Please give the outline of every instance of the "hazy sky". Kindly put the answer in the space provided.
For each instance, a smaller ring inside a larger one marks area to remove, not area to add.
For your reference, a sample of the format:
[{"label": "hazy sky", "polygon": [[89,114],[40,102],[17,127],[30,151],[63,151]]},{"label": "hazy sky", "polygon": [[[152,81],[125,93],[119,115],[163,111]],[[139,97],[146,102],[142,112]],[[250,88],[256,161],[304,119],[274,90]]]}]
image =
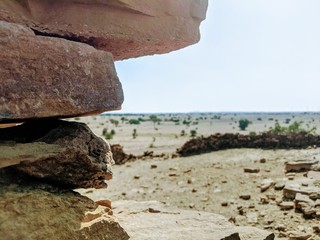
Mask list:
[{"label": "hazy sky", "polygon": [[164,55],[158,55],[116,62],[116,68],[124,89],[125,99],[122,112],[180,112],[203,111],[320,111],[320,0],[209,0],[209,7],[206,20],[201,25],[202,40],[196,45]]}]

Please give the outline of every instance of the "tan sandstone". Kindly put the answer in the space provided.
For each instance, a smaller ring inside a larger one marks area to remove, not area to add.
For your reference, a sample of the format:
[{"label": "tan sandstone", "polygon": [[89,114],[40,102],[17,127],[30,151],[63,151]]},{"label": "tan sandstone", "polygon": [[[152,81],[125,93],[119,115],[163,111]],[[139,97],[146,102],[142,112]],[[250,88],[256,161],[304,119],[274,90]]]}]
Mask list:
[{"label": "tan sandstone", "polygon": [[119,109],[123,101],[123,94],[121,85],[115,71],[112,55],[106,52],[97,50],[92,47],[85,44],[72,42],[62,39],[37,36],[28,28],[20,25],[0,21],[0,123],[4,122],[21,121],[27,119],[54,117],[67,117],[97,113],[109,110]]},{"label": "tan sandstone", "polygon": [[199,41],[200,37],[199,28],[200,23],[205,19],[208,1],[204,0],[127,0],[60,0],[56,1],[46,0],[4,0],[0,2],[0,20],[18,23],[31,27],[39,34],[60,37],[86,43],[98,48],[112,53],[117,60],[154,54],[165,53],[182,48],[195,43]]}]

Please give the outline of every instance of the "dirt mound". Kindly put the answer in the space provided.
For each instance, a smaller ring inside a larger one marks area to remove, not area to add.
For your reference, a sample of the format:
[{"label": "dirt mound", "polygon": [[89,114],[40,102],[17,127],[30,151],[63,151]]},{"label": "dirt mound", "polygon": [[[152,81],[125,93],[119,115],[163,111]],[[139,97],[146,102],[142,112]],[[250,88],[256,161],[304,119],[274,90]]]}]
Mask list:
[{"label": "dirt mound", "polygon": [[193,155],[215,151],[236,148],[250,148],[273,149],[302,149],[307,148],[311,146],[318,147],[320,146],[320,135],[315,135],[309,134],[305,132],[296,133],[274,134],[268,132],[257,135],[253,135],[231,134],[230,133],[224,134],[216,134],[205,137],[201,136],[201,137],[194,138],[186,142],[181,148],[177,149],[177,153],[182,156],[186,156]]}]

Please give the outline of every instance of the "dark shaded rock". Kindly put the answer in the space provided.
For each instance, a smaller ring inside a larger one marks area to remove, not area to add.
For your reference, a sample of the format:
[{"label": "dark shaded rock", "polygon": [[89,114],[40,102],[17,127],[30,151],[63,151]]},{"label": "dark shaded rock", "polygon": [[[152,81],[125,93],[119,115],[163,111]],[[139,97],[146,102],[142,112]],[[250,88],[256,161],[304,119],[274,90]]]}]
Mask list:
[{"label": "dark shaded rock", "polygon": [[99,113],[111,110],[120,109],[123,101],[123,95],[122,88],[116,73],[112,55],[106,52],[97,50],[85,44],[68,41],[63,39],[37,36],[29,28],[16,24],[0,21],[0,118],[0,122],[21,122],[28,119],[51,117],[72,117]]},{"label": "dark shaded rock", "polygon": [[201,136],[201,137],[194,138],[186,142],[181,148],[177,149],[177,153],[183,156],[187,156],[211,152],[214,151],[230,149],[235,148],[250,148],[273,149],[302,149],[307,148],[310,146],[320,146],[320,135],[314,135],[304,132],[294,133],[278,134],[274,134],[270,132],[266,132],[261,134],[252,136],[250,135],[233,134],[229,133],[225,134],[217,134],[206,137]]},{"label": "dark shaded rock", "polygon": [[64,239],[81,239],[104,240],[112,240],[116,239],[123,240],[129,239],[129,237],[114,218],[108,214],[111,209],[99,207],[91,200],[81,195],[70,190],[64,190],[41,182],[13,169],[0,169],[0,233],[1,239],[15,240],[22,239],[38,240],[45,239],[59,240]]},{"label": "dark shaded rock", "polygon": [[[37,144],[41,143],[58,145],[63,148],[63,151],[43,158],[38,161],[33,162],[29,159],[13,167],[30,175],[44,180],[60,184],[66,187],[78,188],[79,187],[87,188],[91,187],[98,188],[106,187],[105,181],[112,178],[111,166],[113,162],[110,147],[105,141],[100,138],[96,137],[86,125],[82,123],[70,122],[58,120],[49,120],[30,121],[15,127],[0,129],[0,141],[13,141],[22,144]],[[0,160],[5,157],[0,153]]]}]

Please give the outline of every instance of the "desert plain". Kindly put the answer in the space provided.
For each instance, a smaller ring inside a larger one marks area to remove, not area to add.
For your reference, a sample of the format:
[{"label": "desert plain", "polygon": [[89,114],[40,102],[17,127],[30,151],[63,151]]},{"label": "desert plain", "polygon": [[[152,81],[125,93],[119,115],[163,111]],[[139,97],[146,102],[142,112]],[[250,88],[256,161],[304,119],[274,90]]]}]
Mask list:
[{"label": "desert plain", "polygon": [[[210,212],[220,214],[236,225],[247,226],[253,226],[273,232],[278,239],[320,239],[320,227],[319,218],[307,218],[293,208],[285,206],[287,202],[283,197],[283,190],[274,187],[304,176],[304,172],[296,173],[289,175],[285,173],[285,163],[289,161],[306,160],[320,160],[320,149],[312,146],[305,149],[279,150],[247,149],[229,149],[198,155],[186,157],[176,157],[176,150],[193,137],[222,133],[258,134],[267,131],[278,123],[282,126],[288,126],[294,122],[299,122],[302,128],[309,130],[313,129],[313,134],[320,134],[320,113],[312,112],[294,112],[292,113],[213,113],[119,114],[106,114],[92,117],[77,118],[72,120],[86,122],[95,134],[103,138],[110,133],[107,141],[111,144],[121,144],[125,153],[139,156],[151,151],[155,154],[163,154],[162,157],[140,159],[113,166],[113,179],[108,182],[108,188],[100,190],[90,189],[79,189],[81,193],[95,200],[109,199],[111,202],[119,200],[132,200],[143,201],[156,200],[167,205],[184,209]],[[245,130],[240,130],[238,121],[242,119],[247,119],[251,122]],[[273,183],[265,190],[261,191],[261,186],[268,182]],[[244,170],[249,168],[259,170],[250,173]]]}]

